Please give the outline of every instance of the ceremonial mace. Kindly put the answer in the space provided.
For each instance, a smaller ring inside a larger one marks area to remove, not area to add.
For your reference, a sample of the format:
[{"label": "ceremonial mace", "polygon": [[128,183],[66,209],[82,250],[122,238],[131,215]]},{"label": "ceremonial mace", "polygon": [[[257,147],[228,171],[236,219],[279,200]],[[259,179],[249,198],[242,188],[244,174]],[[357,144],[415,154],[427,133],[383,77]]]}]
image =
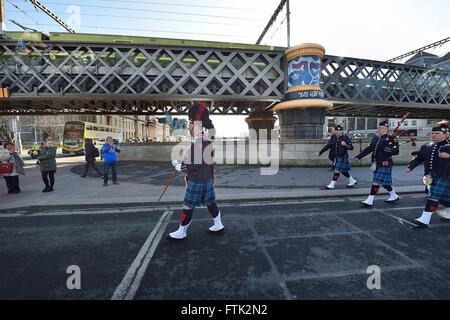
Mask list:
[{"label": "ceremonial mace", "polygon": [[[158,206],[162,198],[169,187],[172,183],[177,173],[177,172],[176,168],[173,173],[170,176],[164,187],[160,196],[153,208],[152,211],[153,212]],[[187,155],[187,153],[191,150],[191,146],[190,145],[188,149],[185,153],[182,158],[182,162]]]}]

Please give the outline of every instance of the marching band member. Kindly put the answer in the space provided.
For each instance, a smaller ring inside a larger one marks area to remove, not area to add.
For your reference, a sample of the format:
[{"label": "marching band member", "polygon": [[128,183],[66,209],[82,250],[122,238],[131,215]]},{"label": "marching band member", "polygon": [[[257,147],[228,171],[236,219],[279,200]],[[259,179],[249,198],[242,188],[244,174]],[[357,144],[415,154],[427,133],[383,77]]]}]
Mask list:
[{"label": "marching band member", "polygon": [[450,145],[447,139],[449,135],[449,126],[443,123],[432,128],[432,138],[433,142],[429,143],[423,145],[415,158],[410,163],[408,167],[405,171],[409,173],[422,163],[424,164],[424,169],[425,173],[423,181],[427,185],[429,190],[426,202],[425,208],[420,218],[413,221],[415,228],[425,228],[429,226],[432,215],[438,208],[439,202],[447,207],[445,214],[441,219],[444,222],[450,222],[450,211],[448,207],[450,202]]},{"label": "marching band member", "polygon": [[366,148],[358,155],[354,158],[360,160],[371,153],[372,166],[371,169],[373,172],[373,182],[370,194],[366,200],[361,203],[365,207],[372,207],[374,199],[379,191],[381,185],[388,191],[390,196],[385,202],[390,203],[398,201],[399,199],[398,195],[396,194],[392,185],[392,175],[393,161],[392,156],[399,155],[399,147],[398,142],[395,137],[389,136],[389,125],[388,121],[381,121],[378,127],[379,137],[374,137],[368,147]]},{"label": "marching band member", "polygon": [[188,113],[189,119],[189,130],[191,137],[191,144],[186,159],[181,162],[174,160],[172,164],[178,172],[182,172],[186,174],[187,185],[184,200],[182,213],[180,217],[181,222],[178,230],[169,234],[168,239],[173,240],[184,240],[187,236],[187,231],[190,226],[194,208],[204,203],[207,207],[209,212],[213,218],[214,225],[208,229],[207,232],[220,235],[224,233],[224,227],[221,220],[221,213],[216,203],[215,196],[213,176],[213,165],[212,158],[213,156],[212,143],[207,134],[203,132],[203,127],[206,129],[215,129],[209,117],[209,113],[205,104],[201,103],[196,103],[191,106]]},{"label": "marching band member", "polygon": [[348,135],[344,134],[342,126],[338,125],[334,130],[336,138],[334,141],[330,141],[328,145],[323,149],[319,155],[329,149],[335,149],[334,153],[336,157],[335,169],[332,181],[325,188],[329,190],[335,190],[335,185],[339,178],[341,174],[349,179],[349,183],[347,187],[351,188],[355,186],[357,182],[350,174],[351,169],[351,165],[349,161],[348,151],[354,149],[351,139]]}]

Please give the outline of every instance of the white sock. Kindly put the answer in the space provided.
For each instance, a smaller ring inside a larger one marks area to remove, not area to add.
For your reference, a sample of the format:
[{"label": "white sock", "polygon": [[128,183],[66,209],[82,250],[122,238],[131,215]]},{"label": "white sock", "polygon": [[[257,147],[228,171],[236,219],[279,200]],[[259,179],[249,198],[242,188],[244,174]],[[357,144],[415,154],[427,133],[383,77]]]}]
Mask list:
[{"label": "white sock", "polygon": [[189,225],[184,226],[180,225],[178,229],[174,232],[170,233],[170,237],[174,238],[175,239],[182,239],[186,237],[187,235],[187,230],[191,223],[187,224]]},{"label": "white sock", "polygon": [[365,202],[372,205],[375,197],[376,196],[370,195],[368,197],[364,202]]},{"label": "white sock", "polygon": [[389,199],[386,199],[389,201],[393,201],[397,199],[398,199],[398,195],[396,194],[394,190],[390,191],[389,192]]},{"label": "white sock", "polygon": [[214,232],[219,231],[223,229],[224,229],[224,227],[221,221],[221,213],[219,212],[216,218],[213,218],[214,222],[214,224],[213,226],[209,228],[209,230]]},{"label": "white sock", "polygon": [[422,216],[420,218],[416,219],[418,221],[424,224],[429,225],[431,220],[432,214],[432,212],[429,212],[423,211]]},{"label": "white sock", "polygon": [[390,198],[394,199],[398,197],[398,196],[395,191],[396,190],[393,190],[389,192]]},{"label": "white sock", "polygon": [[450,208],[446,208],[445,211],[445,215],[443,217],[446,219],[450,219]]}]

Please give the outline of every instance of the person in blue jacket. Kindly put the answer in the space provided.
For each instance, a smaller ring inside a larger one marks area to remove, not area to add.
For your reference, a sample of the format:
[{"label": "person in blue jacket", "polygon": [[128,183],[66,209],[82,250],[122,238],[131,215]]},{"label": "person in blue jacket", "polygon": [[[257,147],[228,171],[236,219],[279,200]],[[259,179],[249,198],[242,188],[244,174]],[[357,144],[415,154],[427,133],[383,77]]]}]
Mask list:
[{"label": "person in blue jacket", "polygon": [[109,170],[111,167],[112,173],[112,178],[113,184],[118,185],[119,183],[117,180],[117,153],[121,152],[118,141],[116,141],[110,136],[106,138],[105,144],[101,148],[103,154],[104,160],[104,182],[103,186],[108,186],[108,180]]}]

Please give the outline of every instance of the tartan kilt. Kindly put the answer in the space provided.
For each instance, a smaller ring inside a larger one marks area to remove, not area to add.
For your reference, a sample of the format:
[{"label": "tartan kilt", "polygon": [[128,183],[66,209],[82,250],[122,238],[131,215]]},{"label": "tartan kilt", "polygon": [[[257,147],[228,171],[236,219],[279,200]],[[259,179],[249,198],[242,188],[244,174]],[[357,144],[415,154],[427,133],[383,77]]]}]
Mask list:
[{"label": "tartan kilt", "polygon": [[347,172],[351,171],[351,165],[349,159],[345,157],[338,157],[336,160],[335,167],[335,171],[342,172]]},{"label": "tartan kilt", "polygon": [[374,173],[373,178],[373,182],[382,185],[387,185],[391,186],[392,184],[392,167],[379,167]]},{"label": "tartan kilt", "polygon": [[444,201],[446,203],[450,203],[450,180],[440,177],[436,182],[432,184],[430,188],[430,192],[428,198],[436,200]]},{"label": "tartan kilt", "polygon": [[206,182],[199,182],[187,181],[186,191],[183,203],[190,208],[194,208],[200,205],[208,204],[215,201],[215,197],[214,184],[212,179],[210,179]]}]

